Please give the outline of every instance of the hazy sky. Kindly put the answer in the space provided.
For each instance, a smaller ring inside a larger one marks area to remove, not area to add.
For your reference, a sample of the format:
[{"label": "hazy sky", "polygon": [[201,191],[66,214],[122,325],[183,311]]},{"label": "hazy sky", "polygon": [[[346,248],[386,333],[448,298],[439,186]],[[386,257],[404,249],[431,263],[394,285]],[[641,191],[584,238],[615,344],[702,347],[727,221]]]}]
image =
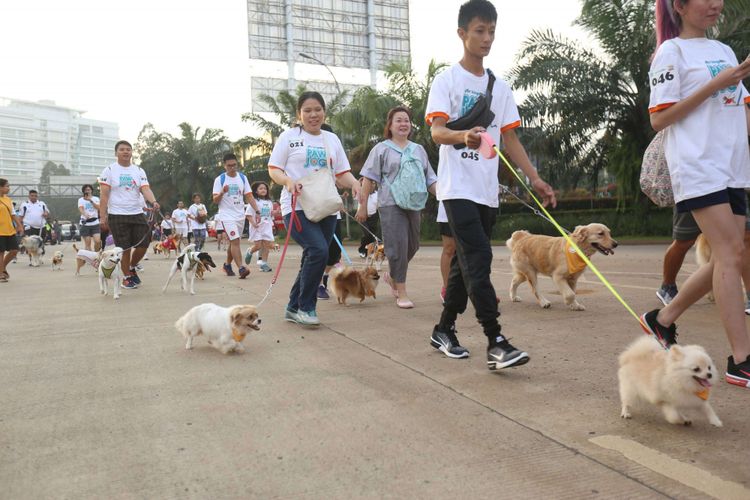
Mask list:
[{"label": "hazy sky", "polygon": [[[266,75],[273,73],[262,64],[250,65],[248,57],[246,0],[130,0],[124,3],[101,0],[0,0],[0,96],[31,100],[50,99],[58,104],[84,110],[87,117],[119,122],[121,137],[134,141],[144,123],[153,122],[159,130],[175,131],[178,123],[187,121],[196,126],[222,128],[232,140],[252,132],[240,119],[240,114],[250,110],[250,79],[252,71]],[[509,69],[520,44],[532,28],[548,28],[576,37],[581,33],[570,26],[580,11],[580,0],[494,0],[499,16],[496,40],[486,65],[502,75]],[[461,46],[455,33],[458,6],[465,0],[410,0],[410,19],[414,67],[422,73],[431,58],[454,63],[461,55]],[[324,69],[298,64],[298,78],[319,78],[325,75]],[[337,78],[346,82],[347,74],[336,71]]]}]

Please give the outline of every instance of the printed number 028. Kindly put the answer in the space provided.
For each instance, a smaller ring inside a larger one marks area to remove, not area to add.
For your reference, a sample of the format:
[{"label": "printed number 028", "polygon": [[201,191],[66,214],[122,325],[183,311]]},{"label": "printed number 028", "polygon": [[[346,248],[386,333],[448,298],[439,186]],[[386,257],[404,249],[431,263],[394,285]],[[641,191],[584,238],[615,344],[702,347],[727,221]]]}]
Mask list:
[{"label": "printed number 028", "polygon": [[654,77],[652,80],[652,86],[655,86],[659,84],[664,83],[667,81],[671,81],[674,79],[674,75],[671,72],[667,71],[666,73],[662,73],[658,78]]},{"label": "printed number 028", "polygon": [[479,160],[479,154],[476,152],[471,152],[463,151],[460,156],[464,159],[471,159],[477,161]]}]

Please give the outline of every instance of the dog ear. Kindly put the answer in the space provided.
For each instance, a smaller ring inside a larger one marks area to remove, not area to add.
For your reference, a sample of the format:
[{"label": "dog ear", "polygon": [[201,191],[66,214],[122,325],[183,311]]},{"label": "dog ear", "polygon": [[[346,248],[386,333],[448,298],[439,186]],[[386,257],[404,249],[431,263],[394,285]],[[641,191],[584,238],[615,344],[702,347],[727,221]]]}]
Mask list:
[{"label": "dog ear", "polygon": [[670,347],[669,352],[669,357],[674,361],[678,361],[684,358],[685,357],[685,353],[683,349],[679,345],[675,344]]}]

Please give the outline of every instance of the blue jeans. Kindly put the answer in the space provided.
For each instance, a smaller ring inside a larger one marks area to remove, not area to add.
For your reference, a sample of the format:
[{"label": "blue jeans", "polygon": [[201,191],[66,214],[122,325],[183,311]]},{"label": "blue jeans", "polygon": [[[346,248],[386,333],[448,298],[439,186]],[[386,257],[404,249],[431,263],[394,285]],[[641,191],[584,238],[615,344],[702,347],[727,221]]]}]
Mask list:
[{"label": "blue jeans", "polygon": [[295,223],[290,227],[291,213],[284,216],[285,225],[290,232],[293,240],[303,248],[300,270],[290,292],[289,301],[287,308],[294,311],[301,310],[307,312],[315,311],[317,302],[317,289],[324,273],[331,243],[336,225],[336,216],[329,216],[316,223],[308,220],[301,209],[295,212],[301,224],[302,231],[298,232]]},{"label": "blue jeans", "polygon": [[201,251],[205,242],[207,235],[207,229],[193,229],[192,231],[194,239],[195,247],[196,251]]}]

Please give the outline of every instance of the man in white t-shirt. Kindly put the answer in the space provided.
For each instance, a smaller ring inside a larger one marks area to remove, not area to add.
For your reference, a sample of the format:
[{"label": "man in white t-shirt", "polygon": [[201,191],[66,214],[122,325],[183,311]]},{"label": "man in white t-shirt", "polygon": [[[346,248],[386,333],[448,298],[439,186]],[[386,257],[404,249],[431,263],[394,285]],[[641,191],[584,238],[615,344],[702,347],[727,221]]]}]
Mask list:
[{"label": "man in white t-shirt", "polygon": [[453,259],[440,322],[434,327],[430,344],[450,358],[466,358],[470,352],[459,344],[455,331],[456,317],[465,311],[470,298],[488,341],[487,362],[490,370],[525,364],[529,359],[528,354],[512,346],[501,332],[496,294],[490,278],[492,251],[490,238],[498,207],[497,159],[483,158],[477,150],[481,143],[480,133],[487,132],[495,144],[499,144],[501,136],[506,150],[512,161],[521,168],[546,203],[557,204],[552,188],[540,178],[513,130],[521,123],[511,90],[505,82],[496,79],[483,65],[483,59],[487,56],[494,41],[497,17],[495,7],[488,0],[473,0],[460,6],[457,32],[463,44],[463,58],[435,78],[431,88],[426,109],[426,123],[430,125],[433,140],[440,145],[437,190],[437,198],[443,203],[456,244],[457,258]]},{"label": "man in white t-shirt", "polygon": [[179,234],[184,241],[188,236],[188,218],[189,212],[184,208],[184,204],[182,201],[178,201],[177,207],[172,213],[172,221],[174,225],[175,234]]},{"label": "man in white t-shirt", "polygon": [[[239,279],[245,279],[251,272],[243,265],[240,244],[245,222],[245,203],[249,203],[258,214],[258,206],[252,194],[251,188],[246,176],[238,171],[238,164],[236,156],[232,153],[226,153],[223,158],[225,173],[217,177],[214,182],[212,194],[213,201],[220,207],[216,216],[217,228],[223,229],[229,241],[229,245],[227,249],[227,259],[223,267],[227,276],[234,276],[232,261],[239,267]],[[250,224],[258,224],[257,219]]]},{"label": "man in white t-shirt", "polygon": [[44,241],[43,230],[46,220],[49,216],[49,211],[45,203],[38,199],[38,192],[30,189],[27,201],[23,202],[20,208],[20,218],[25,230],[25,235],[35,235],[40,236]]},{"label": "man in white t-shirt", "polygon": [[147,251],[151,238],[151,231],[143,210],[143,202],[141,196],[152,205],[153,211],[158,211],[160,207],[151,191],[145,171],[137,165],[132,164],[132,147],[129,142],[123,140],[116,142],[115,149],[117,161],[104,169],[100,176],[100,230],[111,232],[115,245],[124,249],[121,261],[121,267],[124,277],[122,287],[131,289],[137,287],[142,283],[136,271],[136,267]]},{"label": "man in white t-shirt", "polygon": [[205,242],[207,235],[207,228],[206,224],[207,216],[207,211],[206,207],[202,202],[202,196],[198,193],[194,193],[192,199],[192,204],[188,209],[188,215],[193,236],[193,240],[196,246],[196,251],[201,251]]}]

